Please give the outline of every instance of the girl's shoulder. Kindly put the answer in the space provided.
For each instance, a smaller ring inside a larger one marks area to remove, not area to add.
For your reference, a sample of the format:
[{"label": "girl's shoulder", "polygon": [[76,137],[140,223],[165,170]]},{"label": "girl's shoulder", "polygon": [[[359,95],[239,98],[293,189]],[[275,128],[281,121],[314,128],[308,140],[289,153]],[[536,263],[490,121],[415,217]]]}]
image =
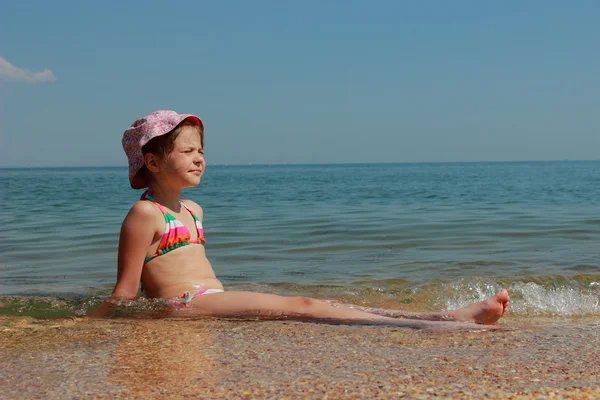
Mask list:
[{"label": "girl's shoulder", "polygon": [[162,212],[160,210],[156,205],[149,201],[143,200],[139,200],[132,206],[129,212],[125,218],[125,221],[132,220],[140,222],[151,223],[156,223],[160,224],[162,222],[163,218]]},{"label": "girl's shoulder", "polygon": [[156,205],[149,201],[145,200],[139,200],[130,208],[129,214],[137,215],[142,216],[149,217],[153,215],[160,215],[161,213],[159,209]]},{"label": "girl's shoulder", "polygon": [[147,201],[138,201],[130,209],[122,224],[121,231],[121,240],[126,240],[127,243],[134,238],[136,242],[142,241],[150,243],[154,237],[164,232],[164,218],[160,210],[153,204]]}]

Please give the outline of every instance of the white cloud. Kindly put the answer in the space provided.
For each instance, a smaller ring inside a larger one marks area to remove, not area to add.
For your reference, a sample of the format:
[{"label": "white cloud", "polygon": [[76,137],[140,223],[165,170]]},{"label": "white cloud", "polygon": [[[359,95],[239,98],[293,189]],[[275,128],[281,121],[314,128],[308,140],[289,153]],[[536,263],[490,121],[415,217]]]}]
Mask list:
[{"label": "white cloud", "polygon": [[48,82],[52,82],[56,81],[56,77],[51,70],[46,68],[41,72],[33,72],[16,67],[0,56],[0,80],[19,81],[29,83]]}]

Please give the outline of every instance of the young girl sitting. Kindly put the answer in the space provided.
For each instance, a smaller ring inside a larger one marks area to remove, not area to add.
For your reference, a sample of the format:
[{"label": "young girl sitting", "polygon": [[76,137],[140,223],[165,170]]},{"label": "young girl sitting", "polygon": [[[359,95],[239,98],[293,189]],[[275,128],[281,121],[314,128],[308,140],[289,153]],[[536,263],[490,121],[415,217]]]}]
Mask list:
[{"label": "young girl sitting", "polygon": [[280,318],[308,321],[321,321],[341,323],[394,325],[422,329],[489,329],[506,311],[509,301],[508,292],[503,290],[490,299],[454,311],[437,313],[412,313],[390,310],[387,316],[360,311],[349,307],[334,307],[324,301],[303,297],[291,297],[249,292],[225,291],[221,282],[217,279],[205,252],[205,241],[202,224],[203,212],[201,207],[193,201],[179,199],[182,189],[198,186],[206,167],[204,156],[204,128],[201,120],[193,115],[160,110],[138,120],[124,132],[122,143],[129,162],[129,178],[132,189],[148,188],[133,206],[122,224],[119,246],[117,283],[110,298],[88,316],[101,316],[110,311],[113,301],[136,298],[141,281],[147,297],[167,299],[173,306],[174,311],[198,316]]}]

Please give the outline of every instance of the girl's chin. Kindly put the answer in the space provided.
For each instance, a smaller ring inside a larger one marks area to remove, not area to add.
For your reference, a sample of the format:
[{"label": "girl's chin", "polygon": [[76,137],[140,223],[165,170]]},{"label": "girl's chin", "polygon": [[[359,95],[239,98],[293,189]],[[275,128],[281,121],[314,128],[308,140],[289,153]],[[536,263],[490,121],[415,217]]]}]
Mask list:
[{"label": "girl's chin", "polygon": [[199,185],[201,181],[201,177],[197,177],[197,179],[191,179],[186,182],[187,183],[186,187],[188,188],[195,187]]}]

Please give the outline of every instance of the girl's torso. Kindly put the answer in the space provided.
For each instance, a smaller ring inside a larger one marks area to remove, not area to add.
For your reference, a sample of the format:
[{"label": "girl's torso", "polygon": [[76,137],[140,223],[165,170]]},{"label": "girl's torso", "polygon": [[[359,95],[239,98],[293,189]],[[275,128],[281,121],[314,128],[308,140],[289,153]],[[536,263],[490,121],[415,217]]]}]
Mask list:
[{"label": "girl's torso", "polygon": [[147,296],[164,298],[179,297],[186,291],[195,292],[204,289],[223,289],[222,284],[217,279],[205,253],[204,244],[205,243],[202,224],[196,214],[182,203],[178,213],[155,202],[153,198],[145,192],[141,199],[153,202],[157,207],[157,212],[162,213],[162,218],[157,221],[158,229],[153,242],[148,251],[142,272],[141,280]]}]

